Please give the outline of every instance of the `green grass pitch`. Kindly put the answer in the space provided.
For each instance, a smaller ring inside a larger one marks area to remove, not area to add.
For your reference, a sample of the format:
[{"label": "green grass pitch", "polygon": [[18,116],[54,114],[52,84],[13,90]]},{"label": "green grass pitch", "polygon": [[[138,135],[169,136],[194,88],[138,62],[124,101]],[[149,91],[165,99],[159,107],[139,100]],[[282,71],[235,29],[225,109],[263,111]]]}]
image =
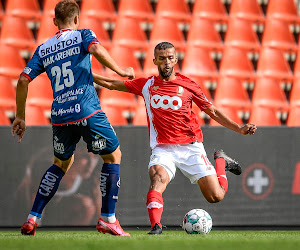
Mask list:
[{"label": "green grass pitch", "polygon": [[18,230],[13,230],[9,231],[0,231],[0,250],[11,249],[21,249],[40,250],[49,249],[53,250],[68,249],[79,249],[116,250],[120,249],[133,250],[145,250],[149,249],[154,250],[160,250],[164,249],[173,250],[190,250],[194,249],[208,250],[212,250],[216,249],[221,250],[246,250],[250,249],[277,250],[300,249],[300,231],[213,231],[206,235],[189,235],[182,231],[173,231],[165,230],[162,235],[147,235],[147,231],[129,231],[132,237],[119,237],[106,234],[101,234],[96,231],[52,231],[38,230],[36,236],[22,236]]}]

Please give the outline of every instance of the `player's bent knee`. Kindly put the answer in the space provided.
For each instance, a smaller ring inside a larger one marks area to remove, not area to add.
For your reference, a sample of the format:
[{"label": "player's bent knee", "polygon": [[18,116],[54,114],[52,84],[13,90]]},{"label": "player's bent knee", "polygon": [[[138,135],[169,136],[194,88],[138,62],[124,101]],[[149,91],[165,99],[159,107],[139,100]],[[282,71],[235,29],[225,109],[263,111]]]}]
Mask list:
[{"label": "player's bent knee", "polygon": [[104,163],[120,164],[121,163],[121,159],[122,155],[119,145],[116,150],[109,154],[105,155],[101,155],[102,160],[103,158]]},{"label": "player's bent knee", "polygon": [[217,203],[223,200],[225,195],[223,192],[215,191],[217,192],[210,192],[209,194],[205,195],[206,200],[211,203]]},{"label": "player's bent knee", "polygon": [[54,164],[60,168],[66,173],[70,168],[72,165],[74,161],[74,155],[72,155],[69,159],[65,160],[61,160],[55,156],[54,157]]}]

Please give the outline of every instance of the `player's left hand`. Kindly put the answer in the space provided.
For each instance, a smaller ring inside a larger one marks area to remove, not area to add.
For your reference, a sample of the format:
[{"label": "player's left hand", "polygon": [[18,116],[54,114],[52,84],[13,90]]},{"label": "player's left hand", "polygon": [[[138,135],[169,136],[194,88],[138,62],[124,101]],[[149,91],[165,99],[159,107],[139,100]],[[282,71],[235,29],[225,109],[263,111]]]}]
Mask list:
[{"label": "player's left hand", "polygon": [[241,132],[240,133],[244,135],[252,135],[256,132],[257,128],[255,124],[249,123],[245,124],[241,129]]},{"label": "player's left hand", "polygon": [[26,129],[25,120],[24,120],[20,118],[16,117],[12,125],[11,131],[12,135],[13,136],[18,135],[19,138],[18,141],[20,143],[22,139]]}]

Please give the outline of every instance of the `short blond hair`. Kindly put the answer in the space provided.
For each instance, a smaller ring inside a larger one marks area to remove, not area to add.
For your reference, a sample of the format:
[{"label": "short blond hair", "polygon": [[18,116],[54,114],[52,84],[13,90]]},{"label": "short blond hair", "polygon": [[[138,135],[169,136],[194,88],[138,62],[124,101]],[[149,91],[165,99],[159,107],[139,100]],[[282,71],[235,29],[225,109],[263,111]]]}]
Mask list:
[{"label": "short blond hair", "polygon": [[74,17],[78,15],[79,15],[79,7],[77,3],[73,0],[63,0],[59,2],[58,2],[55,7],[55,17],[57,21],[62,23],[67,24],[71,23]]}]

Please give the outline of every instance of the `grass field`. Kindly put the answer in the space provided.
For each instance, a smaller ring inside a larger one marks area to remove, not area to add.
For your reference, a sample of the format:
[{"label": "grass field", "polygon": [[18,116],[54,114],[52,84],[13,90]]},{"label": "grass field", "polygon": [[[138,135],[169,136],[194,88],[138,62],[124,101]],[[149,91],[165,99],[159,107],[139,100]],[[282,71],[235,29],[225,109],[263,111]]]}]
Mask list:
[{"label": "grass field", "polygon": [[157,250],[165,249],[174,250],[180,249],[182,250],[199,249],[211,250],[215,249],[236,250],[258,249],[269,250],[267,249],[277,250],[300,249],[300,231],[213,231],[207,235],[188,235],[183,231],[164,231],[162,235],[154,235],[156,236],[147,235],[147,231],[129,231],[132,237],[118,237],[106,234],[100,234],[96,231],[38,231],[36,236],[22,236],[18,230],[13,231],[0,231],[0,249],[23,249],[38,250],[49,249],[53,250],[68,249],[89,249],[114,250],[121,249],[132,250],[136,249],[141,250],[148,250],[146,249]]}]

